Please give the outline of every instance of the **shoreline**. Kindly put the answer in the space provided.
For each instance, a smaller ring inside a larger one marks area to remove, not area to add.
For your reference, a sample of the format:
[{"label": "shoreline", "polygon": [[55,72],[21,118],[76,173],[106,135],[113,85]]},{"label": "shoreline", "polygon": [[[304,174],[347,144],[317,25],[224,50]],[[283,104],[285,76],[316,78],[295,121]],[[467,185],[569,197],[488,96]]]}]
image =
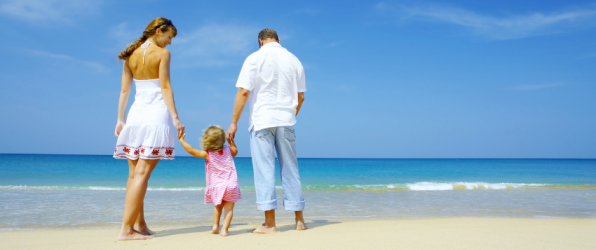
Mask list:
[{"label": "shoreline", "polygon": [[45,230],[0,232],[0,241],[5,249],[129,249],[141,247],[149,249],[230,248],[247,249],[367,249],[371,248],[390,249],[596,249],[596,237],[592,236],[596,228],[596,219],[490,218],[436,218],[429,219],[373,220],[338,222],[315,222],[307,220],[308,230],[300,231],[293,230],[294,224],[278,224],[279,232],[271,235],[254,235],[249,233],[251,229],[256,228],[257,224],[233,224],[230,228],[230,236],[226,238],[210,234],[211,226],[203,226],[152,228],[157,234],[152,240],[120,242],[116,241],[118,229]]}]

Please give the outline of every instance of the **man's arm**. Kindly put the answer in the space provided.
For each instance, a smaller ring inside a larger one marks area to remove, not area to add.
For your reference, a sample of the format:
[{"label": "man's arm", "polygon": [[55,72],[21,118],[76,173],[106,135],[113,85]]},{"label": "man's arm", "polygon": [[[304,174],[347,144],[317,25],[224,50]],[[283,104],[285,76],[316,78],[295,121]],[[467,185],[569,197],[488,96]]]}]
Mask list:
[{"label": "man's arm", "polygon": [[226,139],[228,140],[232,140],[235,138],[235,134],[237,130],[237,123],[243,111],[248,100],[250,95],[250,91],[243,88],[239,88],[236,96],[233,113],[232,121],[230,126],[226,134]]},{"label": "man's arm", "polygon": [[296,116],[297,116],[299,112],[303,102],[304,102],[305,96],[304,98],[304,94],[303,92],[299,92],[298,95],[298,104],[296,110]]}]

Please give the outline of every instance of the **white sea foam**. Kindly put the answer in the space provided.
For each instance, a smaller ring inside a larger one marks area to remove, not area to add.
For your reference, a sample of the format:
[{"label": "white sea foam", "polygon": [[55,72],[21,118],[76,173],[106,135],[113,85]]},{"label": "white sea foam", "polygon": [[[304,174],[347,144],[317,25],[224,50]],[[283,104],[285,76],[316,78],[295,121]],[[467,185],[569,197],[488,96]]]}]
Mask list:
[{"label": "white sea foam", "polygon": [[453,190],[453,185],[452,185],[448,183],[443,183],[423,182],[417,182],[419,183],[410,184],[406,184],[406,185],[410,190],[417,191],[432,191],[449,190]]},{"label": "white sea foam", "polygon": [[91,186],[87,188],[90,190],[105,191],[125,191],[126,189],[127,188],[113,187],[104,187],[98,186],[100,187],[95,186]]},{"label": "white sea foam", "polygon": [[[476,182],[418,182],[414,183],[375,184],[365,185],[366,184],[343,185],[304,185],[303,188],[306,191],[347,191],[351,190],[374,191],[408,190],[413,191],[433,191],[456,190],[463,190],[486,189],[495,190],[514,189],[530,187],[574,188],[584,188],[592,186],[580,185],[559,185],[532,183],[498,183]],[[0,186],[0,190],[82,190],[105,191],[125,191],[126,187],[89,186],[37,186],[15,185]],[[205,187],[196,186],[194,187],[149,187],[147,191],[204,191]],[[247,191],[254,191],[254,186],[242,186],[240,190]],[[276,186],[276,190],[282,190],[282,186]]]},{"label": "white sea foam", "polygon": [[508,189],[515,189],[525,187],[534,187],[549,186],[549,184],[538,184],[532,183],[528,184],[524,183],[497,183],[475,182],[461,182],[447,183],[425,182],[418,182],[411,184],[405,184],[409,189],[413,191],[438,191],[460,189],[491,189],[495,190]]},{"label": "white sea foam", "polygon": [[[127,189],[124,187],[115,187],[93,186],[39,186],[13,185],[8,186],[0,186],[0,190],[82,190],[105,191],[124,191]],[[158,187],[154,188],[150,187],[146,189],[149,191],[203,191],[206,187],[194,187],[172,188]]]}]

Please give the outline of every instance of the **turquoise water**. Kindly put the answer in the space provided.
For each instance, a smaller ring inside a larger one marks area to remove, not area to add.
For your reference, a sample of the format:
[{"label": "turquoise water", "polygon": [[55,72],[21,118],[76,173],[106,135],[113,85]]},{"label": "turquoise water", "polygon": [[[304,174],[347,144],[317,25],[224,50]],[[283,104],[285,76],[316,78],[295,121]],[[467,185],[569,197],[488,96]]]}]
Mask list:
[{"label": "turquoise water", "polygon": [[[452,217],[545,218],[596,218],[596,160],[585,159],[298,159],[306,204],[305,214],[308,221],[334,221]],[[119,228],[122,217],[128,168],[126,161],[114,159],[110,156],[54,155],[18,155],[0,154],[0,231],[70,228]],[[197,158],[177,157],[174,161],[161,161],[152,175],[145,201],[145,214],[150,225],[155,227],[211,225],[212,205],[203,205],[205,178],[203,161]],[[251,158],[235,158],[243,197],[235,206],[234,223],[262,224],[263,214],[255,210],[255,198]],[[279,189],[277,218],[280,223],[292,223],[292,213],[283,210],[281,189]]]},{"label": "turquoise water", "polygon": [[[300,172],[304,190],[323,191],[339,191],[414,190],[489,189],[524,188],[596,188],[596,160],[586,159],[299,159]],[[74,189],[119,190],[125,187],[128,170],[126,161],[114,159],[110,156],[50,155],[5,155],[0,155],[0,189]],[[151,190],[202,190],[205,186],[204,163],[202,159],[187,157],[178,157],[172,161],[161,161],[153,173],[150,183]],[[240,183],[242,190],[254,190],[254,183],[251,158],[235,158]]]}]

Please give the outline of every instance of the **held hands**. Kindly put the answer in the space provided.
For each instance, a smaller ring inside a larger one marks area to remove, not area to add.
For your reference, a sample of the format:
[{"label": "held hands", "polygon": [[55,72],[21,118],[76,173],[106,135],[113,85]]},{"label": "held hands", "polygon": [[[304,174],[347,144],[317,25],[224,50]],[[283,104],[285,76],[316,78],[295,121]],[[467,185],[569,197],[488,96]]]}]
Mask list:
[{"label": "held hands", "polygon": [[173,122],[174,126],[176,129],[178,133],[177,132],[177,137],[179,140],[184,133],[185,129],[185,128],[183,124],[181,123],[179,119],[174,119]]},{"label": "held hands", "polygon": [[125,123],[121,121],[118,121],[115,129],[115,135],[118,139],[119,135],[123,129],[123,128],[125,125]]},{"label": "held hands", "polygon": [[186,135],[184,132],[180,137],[179,139],[180,141],[184,141],[184,139]]},{"label": "held hands", "polygon": [[226,138],[228,143],[231,145],[234,145],[235,144],[234,139],[233,137],[229,138]]},{"label": "held hands", "polygon": [[226,134],[226,138],[228,141],[229,142],[234,140],[236,131],[237,131],[237,124],[233,123],[229,126],[229,127]]}]

